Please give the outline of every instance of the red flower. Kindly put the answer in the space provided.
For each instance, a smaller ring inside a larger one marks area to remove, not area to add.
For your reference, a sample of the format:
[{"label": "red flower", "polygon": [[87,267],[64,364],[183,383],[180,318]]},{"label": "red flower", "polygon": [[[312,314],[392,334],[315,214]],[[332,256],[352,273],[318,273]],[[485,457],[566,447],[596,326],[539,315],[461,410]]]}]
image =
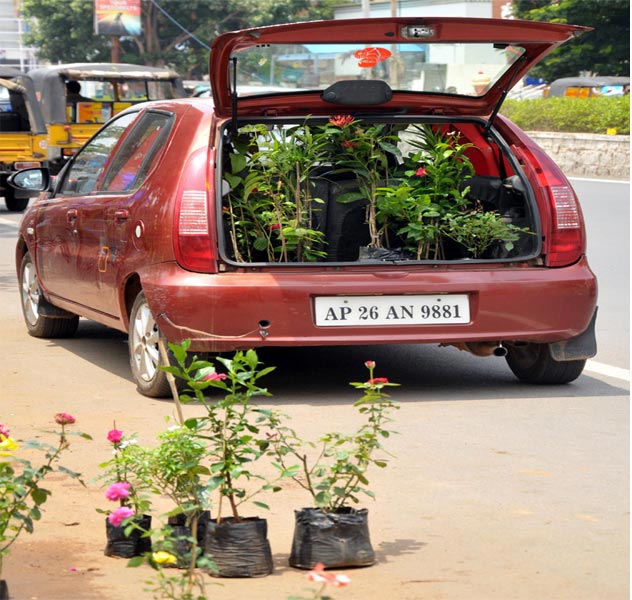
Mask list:
[{"label": "red flower", "polygon": [[107,440],[109,441],[116,444],[121,442],[123,435],[123,431],[115,429],[108,431]]},{"label": "red flower", "polygon": [[55,420],[57,424],[61,425],[65,425],[72,424],[76,421],[74,417],[68,413],[62,413],[57,413],[55,416]]},{"label": "red flower", "polygon": [[329,123],[342,128],[354,122],[356,120],[350,115],[339,115],[329,119]]},{"label": "red flower", "polygon": [[369,369],[371,369],[375,368],[376,363],[372,360],[368,360],[365,362],[365,366]]},{"label": "red flower", "polygon": [[349,149],[354,148],[357,146],[357,143],[352,141],[346,140],[342,142],[342,146],[345,148]]},{"label": "red flower", "polygon": [[274,223],[269,226],[269,230],[272,231],[277,230],[281,228],[281,225],[278,223]]},{"label": "red flower", "polygon": [[381,377],[377,377],[379,378],[374,378],[369,380],[367,383],[373,385],[381,385],[386,384],[389,382],[387,378]]},{"label": "red flower", "polygon": [[422,166],[420,167],[419,167],[415,173],[415,176],[422,177],[426,176],[427,174],[426,168]]}]

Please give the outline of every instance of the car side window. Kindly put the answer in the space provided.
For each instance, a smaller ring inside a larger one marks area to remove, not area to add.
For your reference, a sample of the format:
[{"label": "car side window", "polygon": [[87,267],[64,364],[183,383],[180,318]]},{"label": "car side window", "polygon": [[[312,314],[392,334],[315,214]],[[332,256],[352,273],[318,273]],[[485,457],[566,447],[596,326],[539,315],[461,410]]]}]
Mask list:
[{"label": "car side window", "polygon": [[99,191],[104,192],[130,192],[135,190],[142,184],[164,148],[174,119],[172,115],[160,112],[147,111],[140,119],[118,149],[108,168]]},{"label": "car side window", "polygon": [[129,126],[137,118],[138,113],[134,112],[125,115],[110,123],[85,145],[79,152],[65,174],[59,193],[70,196],[86,195],[93,192],[112,151],[116,146],[119,140]]}]

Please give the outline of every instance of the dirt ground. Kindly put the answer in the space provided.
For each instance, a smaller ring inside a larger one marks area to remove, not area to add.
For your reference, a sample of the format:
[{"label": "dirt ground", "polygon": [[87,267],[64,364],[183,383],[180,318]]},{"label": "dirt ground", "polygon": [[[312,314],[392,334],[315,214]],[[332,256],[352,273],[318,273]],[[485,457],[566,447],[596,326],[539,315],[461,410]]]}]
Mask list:
[{"label": "dirt ground", "polygon": [[[586,394],[583,385],[543,391],[535,398],[508,378],[490,387],[482,380],[468,390],[448,377],[436,388],[401,393],[405,399],[392,427],[398,434],[388,441],[396,460],[370,477],[377,501],[368,503],[370,531],[378,562],[373,567],[343,571],[353,578],[350,586],[329,592],[337,600],[622,600],[629,598],[628,415],[626,391],[613,384],[595,383],[598,393]],[[174,411],[173,403],[139,396],[129,378],[124,336],[83,323],[75,340],[58,342],[30,338],[25,332],[12,282],[0,282],[0,300],[5,308],[0,339],[3,360],[0,369],[0,421],[8,425],[16,438],[51,440],[42,430],[50,428],[54,414],[63,410],[77,417],[75,429],[90,433],[94,441],[73,438],[62,464],[83,474],[87,487],[57,473],[44,485],[53,492],[34,534],[21,537],[5,561],[4,574],[13,600],[98,600],[151,598],[144,582],[153,575],[150,568],[129,569],[125,560],[105,557],[105,518],[95,510],[109,507],[95,478],[99,475],[98,465],[112,456],[106,434],[113,425],[149,445]],[[269,499],[272,509],[267,513],[275,572],[266,578],[220,580],[207,577],[209,599],[284,600],[312,589],[303,572],[287,566],[293,528],[294,510],[306,505],[304,492],[291,487]],[[306,436],[325,427],[346,430],[354,423],[354,390],[312,398],[310,386],[297,383],[291,393],[281,393],[261,404],[283,408]],[[336,359],[325,357],[315,376],[322,378],[335,370]],[[196,414],[196,407],[186,407],[187,415]]]}]

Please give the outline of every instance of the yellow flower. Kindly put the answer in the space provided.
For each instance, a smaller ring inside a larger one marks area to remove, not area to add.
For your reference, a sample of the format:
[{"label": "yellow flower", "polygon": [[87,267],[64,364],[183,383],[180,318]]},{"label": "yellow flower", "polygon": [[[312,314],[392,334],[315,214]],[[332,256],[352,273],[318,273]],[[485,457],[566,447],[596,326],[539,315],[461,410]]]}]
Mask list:
[{"label": "yellow flower", "polygon": [[0,435],[0,439],[3,441],[0,441],[0,456],[11,456],[13,451],[17,450],[19,447],[17,443],[9,436],[7,437]]},{"label": "yellow flower", "polygon": [[152,557],[155,563],[163,565],[177,564],[177,558],[173,555],[167,552],[163,551],[158,551],[153,553],[152,552]]}]

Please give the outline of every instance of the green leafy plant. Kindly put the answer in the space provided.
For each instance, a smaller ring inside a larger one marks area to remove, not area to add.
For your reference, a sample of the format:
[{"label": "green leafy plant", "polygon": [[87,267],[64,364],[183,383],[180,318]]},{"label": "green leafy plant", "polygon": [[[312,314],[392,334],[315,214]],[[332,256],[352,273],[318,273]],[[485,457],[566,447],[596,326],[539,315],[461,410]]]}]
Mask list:
[{"label": "green leafy plant", "polygon": [[389,177],[390,164],[402,155],[397,145],[399,139],[397,134],[391,131],[391,126],[382,123],[368,124],[349,115],[340,115],[330,119],[318,132],[318,138],[324,140],[326,152],[324,156],[332,165],[332,173],[352,172],[357,179],[358,191],[350,191],[337,197],[338,202],[345,203],[363,199],[367,201],[366,221],[369,228],[370,248],[382,248],[382,240],[379,229],[377,215],[377,190]]},{"label": "green leafy plant", "polygon": [[[210,493],[216,492],[218,496],[216,515],[218,524],[225,515],[227,502],[233,519],[237,522],[242,520],[238,507],[247,500],[263,508],[269,508],[265,503],[253,500],[254,496],[265,490],[277,491],[281,489],[255,470],[255,463],[264,456],[269,445],[267,434],[275,421],[274,413],[253,405],[250,401],[254,396],[269,396],[267,389],[260,387],[258,381],[272,371],[275,367],[262,367],[254,350],[236,352],[233,358],[218,357],[217,361],[224,367],[225,372],[218,372],[212,362],[195,358],[191,361],[187,361],[187,352],[191,341],[187,340],[178,345],[168,344],[178,364],[162,369],[184,380],[188,389],[178,397],[181,403],[197,402],[205,408],[206,415],[185,420],[184,424],[196,438],[204,442],[210,475],[208,489]],[[209,398],[206,394],[210,387],[224,391],[224,397],[216,401]],[[261,483],[253,489],[247,488],[247,483],[257,479]]]},{"label": "green leafy plant", "polygon": [[417,259],[444,259],[441,224],[445,214],[466,207],[469,188],[463,186],[463,182],[474,174],[474,169],[467,155],[467,151],[474,146],[470,143],[461,143],[457,133],[434,129],[428,125],[413,125],[406,131],[405,140],[413,148],[413,152],[407,155],[395,174],[398,185],[379,188],[377,217],[383,224],[382,230],[386,236],[390,226],[405,239],[407,249],[415,254]]},{"label": "green leafy plant", "polygon": [[136,435],[125,437],[124,432],[115,427],[107,433],[107,440],[113,445],[113,457],[109,460],[98,465],[104,471],[98,479],[108,486],[105,492],[105,496],[108,500],[119,503],[118,509],[110,510],[97,509],[97,512],[107,514],[109,522],[114,526],[125,524],[131,528],[130,521],[133,517],[142,515],[148,511],[151,505],[148,492],[152,484],[148,469],[147,452],[145,448],[138,444]]},{"label": "green leafy plant", "polygon": [[383,450],[382,441],[394,433],[385,427],[391,422],[390,413],[398,408],[384,389],[400,385],[389,382],[387,378],[374,376],[375,363],[369,360],[365,364],[369,371],[369,379],[364,382],[351,382],[353,387],[364,393],[354,406],[365,420],[355,433],[349,435],[336,432],[323,433],[316,442],[302,440],[292,428],[284,425],[279,418],[273,425],[273,433],[270,437],[270,453],[276,461],[275,465],[284,476],[289,476],[309,493],[315,506],[327,512],[332,512],[360,501],[360,494],[373,498],[374,494],[370,489],[366,471],[372,466],[383,468],[387,466],[387,460],[383,453],[376,457],[376,452]]},{"label": "green leafy plant", "polygon": [[311,176],[322,155],[318,139],[307,126],[269,128],[261,124],[242,127],[233,141],[233,151],[227,156],[231,168],[224,175],[231,188],[227,198],[227,210],[225,214],[228,223],[234,254],[237,260],[253,260],[253,251],[263,252],[268,261],[313,261],[326,254],[322,249],[324,234],[316,228],[315,221],[316,204],[323,203],[322,199],[313,196]]},{"label": "green leafy plant", "polygon": [[[156,446],[142,448],[145,484],[148,491],[154,494],[167,496],[176,506],[164,516],[168,522],[145,533],[152,537],[152,552],[131,559],[127,566],[136,567],[147,562],[155,571],[155,580],[146,582],[156,597],[184,600],[200,600],[206,598],[204,579],[196,569],[216,567],[211,558],[204,555],[199,535],[204,510],[211,508],[208,489],[209,468],[203,464],[207,455],[205,444],[196,436],[194,431],[183,425],[174,424],[158,434]],[[174,575],[164,570],[170,567],[178,567],[183,569]],[[173,519],[182,524],[171,523]]]},{"label": "green leafy plant", "polygon": [[[61,431],[45,431],[58,437],[56,445],[30,440],[18,443],[11,435],[8,427],[0,423],[0,576],[2,572],[2,562],[4,557],[8,555],[12,546],[23,532],[33,533],[36,521],[40,520],[42,513],[41,508],[51,495],[50,491],[42,487],[44,479],[52,473],[58,472],[76,479],[85,486],[80,474],[66,468],[59,463],[62,453],[70,447],[68,436],[74,435],[87,439],[93,439],[86,433],[68,431],[68,427],[76,422],[75,418],[67,413],[57,413],[54,420],[61,427]],[[41,451],[44,455],[44,462],[37,467],[31,461],[16,454],[20,449]]]},{"label": "green leafy plant", "polygon": [[480,258],[493,243],[501,242],[506,251],[513,249],[513,242],[519,239],[520,232],[529,233],[529,228],[521,228],[504,222],[500,214],[493,211],[484,211],[478,207],[464,212],[448,213],[441,224],[441,235],[452,239],[466,248],[473,258]]}]

